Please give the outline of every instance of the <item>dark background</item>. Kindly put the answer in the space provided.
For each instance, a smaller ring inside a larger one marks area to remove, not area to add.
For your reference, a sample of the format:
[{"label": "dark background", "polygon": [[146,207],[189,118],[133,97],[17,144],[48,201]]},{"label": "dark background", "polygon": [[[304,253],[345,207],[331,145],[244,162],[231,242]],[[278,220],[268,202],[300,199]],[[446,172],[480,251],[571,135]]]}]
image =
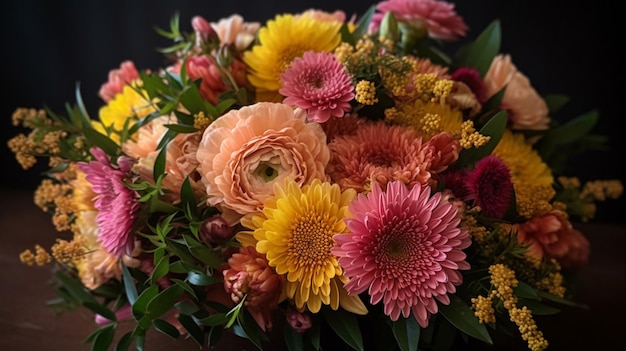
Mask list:
[{"label": "dark background", "polygon": [[[6,145],[6,141],[20,131],[11,125],[11,116],[16,107],[50,108],[63,113],[65,102],[75,103],[75,85],[80,82],[80,91],[91,115],[95,117],[102,101],[96,96],[100,85],[107,80],[108,72],[127,59],[133,60],[139,70],[163,67],[167,63],[155,48],[168,46],[172,43],[155,32],[154,27],[167,28],[173,14],[178,11],[182,30],[191,31],[190,19],[195,15],[201,15],[210,21],[216,21],[233,13],[239,13],[248,21],[264,22],[280,12],[299,12],[312,7],[328,11],[344,10],[348,16],[362,13],[375,2],[347,0],[258,1],[254,0],[204,1],[197,0],[177,1],[154,0],[128,1],[97,1],[71,0],[55,2],[47,0],[6,1],[0,14],[2,61],[2,96],[0,124],[4,187],[34,189],[40,181],[38,173],[45,165],[26,172],[21,169]],[[573,160],[571,175],[578,175],[582,180],[619,178],[624,182],[622,133],[617,121],[624,118],[619,89],[623,80],[623,57],[617,50],[623,41],[617,37],[618,11],[604,6],[552,0],[540,1],[456,0],[456,9],[470,27],[466,40],[475,38],[492,20],[500,19],[503,39],[502,52],[511,54],[516,66],[530,78],[533,85],[540,94],[564,93],[571,97],[570,104],[552,118],[567,120],[597,107],[601,114],[601,120],[594,131],[610,136],[612,153],[595,152],[582,155]],[[625,201],[624,197],[599,204],[595,222],[626,223],[624,212]]]}]

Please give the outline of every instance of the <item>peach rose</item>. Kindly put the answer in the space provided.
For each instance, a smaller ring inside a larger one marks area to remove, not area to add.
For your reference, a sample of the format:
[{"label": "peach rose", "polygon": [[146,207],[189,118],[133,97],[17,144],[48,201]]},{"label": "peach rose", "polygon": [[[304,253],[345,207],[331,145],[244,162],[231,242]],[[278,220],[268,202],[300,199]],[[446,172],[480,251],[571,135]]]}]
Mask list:
[{"label": "peach rose", "polygon": [[536,257],[541,258],[545,255],[558,261],[564,269],[577,269],[581,268],[587,264],[589,255],[589,242],[582,233],[575,229],[562,211],[555,210],[542,216],[533,218],[523,223],[516,225],[518,241],[530,244],[530,253]]},{"label": "peach rose", "polygon": [[548,129],[550,121],[548,106],[532,86],[528,78],[518,70],[512,62],[510,55],[499,55],[494,58],[489,69],[484,78],[487,98],[491,97],[497,93],[506,86],[506,90],[501,102],[501,108],[508,111],[512,129],[527,130],[544,130]]},{"label": "peach rose", "polygon": [[306,112],[280,103],[263,102],[229,111],[207,127],[202,137],[197,153],[201,176],[208,195],[208,204],[220,208],[229,223],[234,224],[242,215],[261,210],[265,200],[274,195],[273,186],[276,181],[282,183],[288,176],[301,185],[308,184],[315,178],[326,179],[325,168],[329,161],[330,154],[326,141],[326,136],[321,126],[316,123],[306,123]]}]

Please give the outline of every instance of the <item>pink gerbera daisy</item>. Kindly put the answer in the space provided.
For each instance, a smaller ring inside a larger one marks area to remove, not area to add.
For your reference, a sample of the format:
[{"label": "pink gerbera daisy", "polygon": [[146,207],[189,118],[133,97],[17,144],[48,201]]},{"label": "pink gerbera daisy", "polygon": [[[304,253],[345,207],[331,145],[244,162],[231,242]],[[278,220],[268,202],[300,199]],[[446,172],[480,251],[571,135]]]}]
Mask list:
[{"label": "pink gerbera daisy", "polygon": [[351,233],[334,235],[335,245],[332,250],[350,281],[344,286],[349,294],[359,294],[367,290],[372,304],[383,303],[385,313],[395,322],[401,315],[407,319],[411,314],[423,328],[427,327],[430,315],[438,312],[437,300],[444,304],[450,304],[449,293],[454,293],[463,280],[459,270],[466,270],[471,267],[465,260],[466,256],[463,250],[471,244],[467,230],[459,228],[460,220],[457,215],[457,207],[442,198],[441,192],[430,197],[430,187],[417,185],[410,189],[400,181],[389,182],[385,192],[376,184],[368,195],[361,194],[348,206],[352,217],[345,221]]},{"label": "pink gerbera daisy", "polygon": [[279,89],[279,93],[286,97],[283,103],[298,107],[307,110],[308,120],[320,123],[324,123],[332,117],[343,117],[346,112],[350,111],[351,107],[349,102],[354,98],[354,87],[350,76],[342,65],[332,53],[307,51],[301,58],[296,58],[281,76],[282,87]]},{"label": "pink gerbera daisy", "polygon": [[467,188],[470,192],[469,196],[474,202],[474,206],[479,206],[483,214],[488,217],[499,218],[503,217],[509,205],[513,192],[513,184],[511,178],[509,169],[503,161],[498,157],[494,155],[490,155],[478,161],[474,169],[468,173],[467,180]]},{"label": "pink gerbera daisy", "polygon": [[96,220],[99,229],[98,240],[106,251],[119,258],[126,254],[131,252],[134,246],[134,239],[132,233],[132,229],[141,207],[138,201],[138,194],[125,185],[124,181],[128,176],[133,163],[132,159],[125,157],[118,158],[118,167],[113,166],[105,152],[98,148],[94,148],[90,151],[96,160],[87,163],[81,162],[76,165],[85,173],[86,179],[92,186],[92,191],[97,194],[94,206],[99,211]]}]

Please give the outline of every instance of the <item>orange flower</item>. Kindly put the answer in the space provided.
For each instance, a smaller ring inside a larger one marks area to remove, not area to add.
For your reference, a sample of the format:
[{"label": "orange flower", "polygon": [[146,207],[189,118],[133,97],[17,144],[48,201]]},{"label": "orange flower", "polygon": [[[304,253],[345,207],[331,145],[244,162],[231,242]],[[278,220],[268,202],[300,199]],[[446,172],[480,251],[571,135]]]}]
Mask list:
[{"label": "orange flower", "polygon": [[223,271],[225,289],[230,294],[233,301],[237,303],[245,296],[246,299],[244,305],[251,314],[257,323],[264,331],[272,328],[272,315],[278,306],[279,299],[281,295],[282,287],[284,278],[276,273],[269,265],[265,255],[257,252],[253,247],[248,246],[240,248],[238,253],[233,254],[228,261],[230,268]]},{"label": "orange flower", "polygon": [[555,210],[542,216],[533,218],[523,223],[514,226],[517,231],[518,242],[530,243],[530,253],[541,259],[544,255],[557,260],[563,268],[570,269],[579,269],[586,265],[588,261],[589,251],[589,241],[584,237],[582,233],[574,228],[567,218],[566,214],[561,211]]}]

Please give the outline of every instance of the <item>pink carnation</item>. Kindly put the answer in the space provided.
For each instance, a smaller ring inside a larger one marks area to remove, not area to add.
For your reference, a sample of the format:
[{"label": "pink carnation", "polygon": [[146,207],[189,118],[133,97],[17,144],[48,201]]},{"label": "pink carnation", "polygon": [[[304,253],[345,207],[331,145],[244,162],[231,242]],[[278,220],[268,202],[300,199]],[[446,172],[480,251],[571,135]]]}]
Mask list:
[{"label": "pink carnation", "polygon": [[299,107],[307,111],[309,120],[320,123],[324,123],[332,117],[343,117],[351,108],[350,102],[355,96],[351,78],[344,67],[335,57],[332,53],[307,51],[302,57],[294,59],[289,67],[281,76],[282,86],[278,92],[285,96],[283,103]]}]

